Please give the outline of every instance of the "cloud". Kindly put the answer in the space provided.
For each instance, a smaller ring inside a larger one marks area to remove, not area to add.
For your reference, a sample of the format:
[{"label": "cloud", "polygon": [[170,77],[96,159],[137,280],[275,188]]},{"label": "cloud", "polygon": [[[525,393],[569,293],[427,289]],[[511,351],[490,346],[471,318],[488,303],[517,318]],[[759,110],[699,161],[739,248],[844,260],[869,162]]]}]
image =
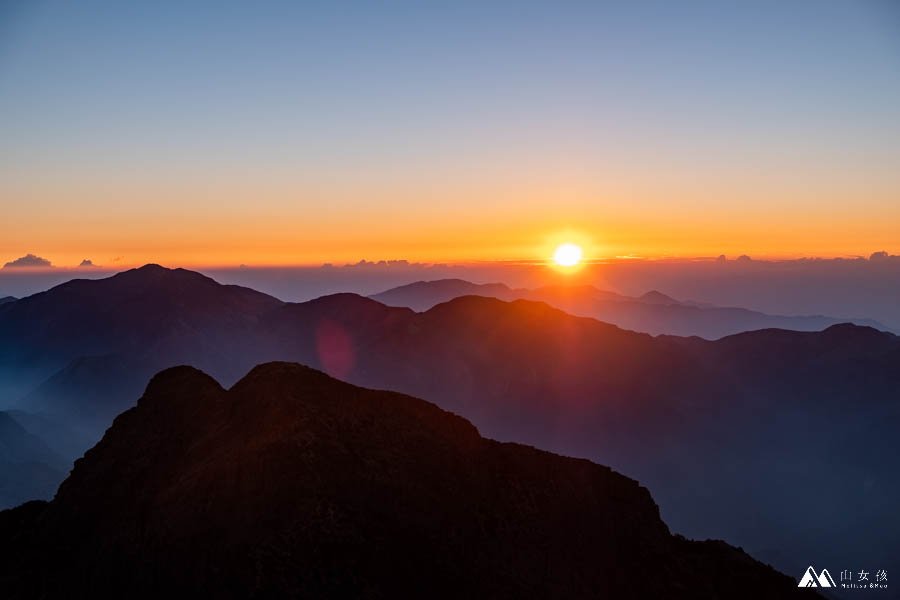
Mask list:
[{"label": "cloud", "polygon": [[869,258],[870,261],[879,261],[888,260],[894,258],[896,258],[885,251],[879,251],[871,254]]},{"label": "cloud", "polygon": [[80,268],[87,268],[98,267],[89,259],[84,259],[79,265]]},{"label": "cloud", "polygon": [[[427,263],[412,263],[405,259],[395,260],[388,260],[370,261],[363,259],[355,263],[344,264],[342,268],[348,269],[361,268],[369,269],[376,268],[411,268],[416,269],[429,267]],[[331,268],[335,265],[331,263],[324,263],[321,268]]]},{"label": "cloud", "polygon": [[53,266],[50,261],[44,258],[43,258],[30,253],[29,254],[9,262],[5,263],[3,268],[49,268]]}]

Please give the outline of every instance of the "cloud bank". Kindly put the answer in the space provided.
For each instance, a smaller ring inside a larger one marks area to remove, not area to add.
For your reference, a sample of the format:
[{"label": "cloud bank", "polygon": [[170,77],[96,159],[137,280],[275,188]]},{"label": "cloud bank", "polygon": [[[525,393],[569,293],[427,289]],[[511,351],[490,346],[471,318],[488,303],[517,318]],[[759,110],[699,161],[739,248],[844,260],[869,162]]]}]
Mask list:
[{"label": "cloud bank", "polygon": [[30,253],[26,255],[9,262],[5,263],[3,268],[48,268],[52,267],[51,261]]}]

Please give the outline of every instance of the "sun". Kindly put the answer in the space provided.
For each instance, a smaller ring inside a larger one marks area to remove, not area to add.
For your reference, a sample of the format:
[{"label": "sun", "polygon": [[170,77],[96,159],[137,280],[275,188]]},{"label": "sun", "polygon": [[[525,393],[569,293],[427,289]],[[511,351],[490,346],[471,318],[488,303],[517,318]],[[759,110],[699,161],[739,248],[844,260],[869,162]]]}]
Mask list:
[{"label": "sun", "polygon": [[560,266],[569,267],[575,266],[581,261],[583,252],[581,247],[572,243],[565,243],[558,246],[554,252],[553,259],[556,264]]}]

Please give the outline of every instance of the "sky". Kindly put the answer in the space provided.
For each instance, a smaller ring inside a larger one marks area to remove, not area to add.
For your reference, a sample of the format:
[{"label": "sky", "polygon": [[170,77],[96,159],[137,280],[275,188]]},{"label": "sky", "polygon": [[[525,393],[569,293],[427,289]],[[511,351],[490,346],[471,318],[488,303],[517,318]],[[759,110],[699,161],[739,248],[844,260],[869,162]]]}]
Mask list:
[{"label": "sky", "polygon": [[878,250],[900,254],[900,7],[890,0],[757,2],[358,2],[12,2],[0,3],[0,264],[31,253],[64,267],[89,259],[99,265],[299,265],[402,258],[415,261],[535,260],[550,256],[555,244],[571,240],[584,246],[587,258],[738,255],[775,257],[867,255]]}]

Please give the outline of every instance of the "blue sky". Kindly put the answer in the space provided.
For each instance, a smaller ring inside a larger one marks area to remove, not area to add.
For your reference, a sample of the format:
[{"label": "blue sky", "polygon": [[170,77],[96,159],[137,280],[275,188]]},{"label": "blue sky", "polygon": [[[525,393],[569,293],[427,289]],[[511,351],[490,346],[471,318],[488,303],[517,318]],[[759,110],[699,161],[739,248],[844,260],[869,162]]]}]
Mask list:
[{"label": "blue sky", "polygon": [[[108,228],[125,219],[183,216],[191,220],[213,211],[230,217],[220,228],[240,221],[250,200],[270,216],[305,214],[318,228],[339,225],[355,210],[371,219],[375,207],[414,215],[409,224],[464,223],[463,215],[434,208],[457,199],[462,214],[491,203],[498,209],[487,221],[518,210],[529,217],[515,226],[532,234],[529,222],[543,219],[558,228],[605,222],[626,213],[617,230],[632,232],[642,213],[666,212],[673,203],[683,203],[689,214],[713,214],[722,228],[736,219],[760,220],[774,211],[789,222],[819,208],[841,217],[849,204],[900,225],[897,166],[900,155],[900,8],[888,1],[549,3],[275,3],[133,2],[6,2],[0,10],[0,171],[7,183],[1,187],[8,213],[36,235],[19,234],[5,253],[25,253],[44,231],[60,228],[47,215],[84,227]],[[543,214],[553,189],[566,218]],[[677,252],[696,231],[668,242]],[[115,254],[112,237],[95,250]],[[94,223],[82,213],[117,215]],[[65,255],[62,241],[43,245]],[[872,224],[871,236],[884,236],[883,225]],[[419,242],[415,235],[393,253]],[[402,241],[405,229],[387,229]],[[247,253],[264,252],[248,241]],[[825,224],[807,233],[821,237]]]}]

